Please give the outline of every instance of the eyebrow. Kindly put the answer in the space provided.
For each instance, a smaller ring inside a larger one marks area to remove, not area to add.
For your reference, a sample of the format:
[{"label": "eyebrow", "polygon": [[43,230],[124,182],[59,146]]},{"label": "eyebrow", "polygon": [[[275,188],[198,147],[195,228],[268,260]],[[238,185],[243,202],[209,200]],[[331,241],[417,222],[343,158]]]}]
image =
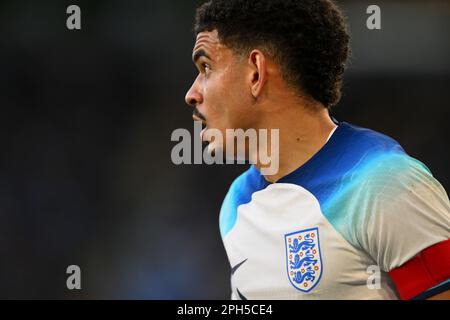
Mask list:
[{"label": "eyebrow", "polygon": [[203,56],[210,60],[212,60],[206,52],[202,49],[201,49],[197,51],[196,51],[193,56],[193,62],[196,63],[199,58]]}]

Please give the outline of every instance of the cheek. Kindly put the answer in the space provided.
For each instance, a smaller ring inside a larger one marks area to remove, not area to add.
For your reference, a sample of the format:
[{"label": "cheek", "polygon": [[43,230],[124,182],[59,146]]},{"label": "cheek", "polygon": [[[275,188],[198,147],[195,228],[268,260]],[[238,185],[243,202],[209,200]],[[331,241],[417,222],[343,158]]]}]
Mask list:
[{"label": "cheek", "polygon": [[251,103],[249,99],[248,94],[245,90],[245,83],[243,77],[235,73],[233,69],[228,69],[220,74],[216,74],[212,77],[206,80],[205,85],[205,91],[204,96],[208,106],[206,114],[208,121],[212,127],[223,129],[231,128],[245,128],[247,125]]},{"label": "cheek", "polygon": [[230,76],[227,80],[222,82],[222,89],[226,110],[225,108],[226,115],[230,122],[232,122],[233,127],[242,127],[241,121],[247,117],[249,109],[249,102],[246,90],[246,85],[244,81],[243,77],[235,76]]},{"label": "cheek", "polygon": [[228,85],[226,81],[223,76],[215,75],[208,79],[204,83],[204,92],[203,94],[206,108],[205,115],[208,121],[211,125],[218,126],[227,119],[229,108],[229,102],[231,98]]},{"label": "cheek", "polygon": [[245,89],[245,84],[241,83],[239,84],[237,83],[232,85],[235,86],[230,90],[229,97],[229,102],[228,117],[234,128],[239,128],[246,129],[251,126],[253,116],[252,112],[253,108],[251,108],[251,101],[248,96],[248,93]]}]

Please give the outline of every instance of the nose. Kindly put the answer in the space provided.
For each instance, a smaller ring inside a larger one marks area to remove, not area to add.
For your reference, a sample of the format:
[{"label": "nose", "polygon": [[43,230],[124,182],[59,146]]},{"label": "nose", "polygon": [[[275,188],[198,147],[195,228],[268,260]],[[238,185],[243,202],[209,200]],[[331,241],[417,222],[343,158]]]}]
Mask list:
[{"label": "nose", "polygon": [[196,80],[188,91],[185,97],[185,100],[188,105],[192,107],[195,107],[203,102],[203,98],[196,85],[197,81]]}]

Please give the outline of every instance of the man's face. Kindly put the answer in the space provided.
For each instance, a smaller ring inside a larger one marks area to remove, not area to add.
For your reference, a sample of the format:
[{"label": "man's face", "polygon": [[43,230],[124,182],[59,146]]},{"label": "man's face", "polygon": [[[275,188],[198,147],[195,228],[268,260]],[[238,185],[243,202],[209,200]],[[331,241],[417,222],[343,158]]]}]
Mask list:
[{"label": "man's face", "polygon": [[225,129],[235,129],[240,128],[245,130],[254,126],[255,115],[252,111],[252,98],[250,89],[250,85],[246,81],[249,76],[248,67],[246,69],[245,59],[240,59],[232,50],[228,48],[219,41],[218,34],[216,30],[209,32],[202,32],[198,34],[193,51],[193,59],[199,73],[192,86],[187,93],[185,99],[188,105],[194,107],[194,120],[202,120],[208,129],[216,129],[220,130],[224,139],[224,146],[215,145],[215,141],[210,142],[209,149],[214,148],[216,152],[220,150],[224,152],[227,143],[225,133]]}]

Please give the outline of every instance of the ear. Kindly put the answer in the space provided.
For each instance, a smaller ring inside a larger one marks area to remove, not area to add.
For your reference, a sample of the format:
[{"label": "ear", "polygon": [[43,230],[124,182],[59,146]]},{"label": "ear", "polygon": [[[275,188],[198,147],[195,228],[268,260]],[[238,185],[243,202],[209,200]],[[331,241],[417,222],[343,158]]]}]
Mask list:
[{"label": "ear", "polygon": [[248,62],[251,70],[250,77],[250,85],[251,93],[255,100],[261,95],[264,86],[267,79],[266,64],[267,62],[265,54],[259,50],[255,49],[250,53]]}]

